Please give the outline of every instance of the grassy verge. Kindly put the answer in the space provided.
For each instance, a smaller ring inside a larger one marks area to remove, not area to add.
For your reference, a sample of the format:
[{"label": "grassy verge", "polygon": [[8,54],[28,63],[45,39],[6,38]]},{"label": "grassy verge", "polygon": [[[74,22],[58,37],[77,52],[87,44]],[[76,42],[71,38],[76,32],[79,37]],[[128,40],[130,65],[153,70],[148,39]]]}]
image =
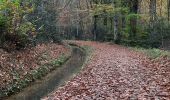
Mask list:
[{"label": "grassy verge", "polygon": [[170,52],[168,51],[158,49],[154,48],[147,49],[143,48],[132,48],[133,50],[141,52],[147,55],[149,58],[154,59],[162,57],[166,57],[165,56],[169,58],[170,58]]},{"label": "grassy verge", "polygon": [[83,69],[86,65],[87,64],[88,64],[92,57],[93,48],[89,46],[81,46],[81,48],[83,48],[86,54],[86,58],[84,64],[83,63],[82,67]]}]

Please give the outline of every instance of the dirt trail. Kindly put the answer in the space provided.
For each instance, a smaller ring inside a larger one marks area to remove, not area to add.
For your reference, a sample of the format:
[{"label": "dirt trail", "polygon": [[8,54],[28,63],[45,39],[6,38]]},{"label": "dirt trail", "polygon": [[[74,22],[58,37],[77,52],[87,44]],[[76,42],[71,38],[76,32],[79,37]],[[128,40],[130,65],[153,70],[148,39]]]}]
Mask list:
[{"label": "dirt trail", "polygon": [[[89,42],[77,41],[76,43],[80,45],[86,45],[90,46],[94,48],[94,53],[93,51],[92,56],[89,62],[80,73],[80,74],[76,76],[65,85],[66,86],[61,87],[44,99],[47,100],[170,100],[170,63],[161,68],[157,68],[160,66],[156,66],[152,67],[149,61],[151,60],[144,55],[136,52],[126,48],[122,46],[114,45],[110,45],[106,43]],[[165,68],[169,68],[169,69],[165,69]]]}]

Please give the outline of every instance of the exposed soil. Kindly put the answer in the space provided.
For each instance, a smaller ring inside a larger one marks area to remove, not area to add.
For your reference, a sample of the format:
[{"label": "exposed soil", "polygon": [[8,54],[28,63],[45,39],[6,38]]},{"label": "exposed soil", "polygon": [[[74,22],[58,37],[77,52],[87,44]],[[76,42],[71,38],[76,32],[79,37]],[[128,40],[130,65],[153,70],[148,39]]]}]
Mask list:
[{"label": "exposed soil", "polygon": [[14,83],[17,79],[21,79],[24,78],[25,75],[35,69],[37,69],[42,65],[46,64],[62,55],[64,53],[68,52],[68,49],[66,48],[62,45],[51,43],[49,44],[40,44],[35,47],[25,49],[20,51],[15,51],[10,53],[3,51],[5,50],[0,49],[0,84],[0,90],[3,90],[9,84]]},{"label": "exposed soil", "polygon": [[64,86],[58,89],[43,99],[45,100],[170,100],[170,61],[167,57],[163,57],[159,59],[150,59],[143,54],[129,49],[125,47],[116,45],[111,45],[107,43],[76,41],[77,44],[82,46],[86,45],[90,46],[94,48],[92,55],[89,62],[80,73],[71,80]]}]

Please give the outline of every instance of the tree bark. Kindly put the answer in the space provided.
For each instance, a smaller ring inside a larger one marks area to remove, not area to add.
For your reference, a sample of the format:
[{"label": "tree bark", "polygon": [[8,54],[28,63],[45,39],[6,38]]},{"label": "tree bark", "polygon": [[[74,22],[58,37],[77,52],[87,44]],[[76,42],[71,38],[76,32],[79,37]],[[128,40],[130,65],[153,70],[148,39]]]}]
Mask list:
[{"label": "tree bark", "polygon": [[157,35],[155,27],[155,25],[157,17],[156,8],[156,0],[150,0],[150,28],[153,29],[150,34],[150,42],[153,44],[156,40],[157,42],[157,37],[156,39]]},{"label": "tree bark", "polygon": [[[114,42],[117,43],[119,42],[119,37],[118,26],[119,20],[118,22],[119,18],[118,20],[119,17],[117,12],[116,12],[113,18],[114,20],[114,25],[113,23],[114,27]],[[116,10],[117,7],[117,3],[115,2],[113,2],[113,5]]]},{"label": "tree bark", "polygon": [[97,38],[97,31],[96,33],[97,29],[97,21],[98,15],[95,15],[94,18],[93,31],[93,39],[96,40]]},{"label": "tree bark", "polygon": [[[137,31],[137,18],[136,17],[132,17],[131,19],[130,17],[130,30],[131,28],[130,33],[130,37],[131,39],[135,39]],[[133,14],[137,14],[138,12],[138,0],[133,0],[129,2],[130,4],[129,3],[130,8],[130,12]]]},{"label": "tree bark", "polygon": [[170,21],[170,0],[167,0],[167,4],[168,12],[168,21]]},{"label": "tree bark", "polygon": [[114,39],[115,43],[118,43],[118,37],[119,39],[118,34],[118,16],[117,13],[114,17]]},{"label": "tree bark", "polygon": [[153,22],[156,20],[156,14],[157,16],[156,11],[156,0],[150,0],[150,21]]}]

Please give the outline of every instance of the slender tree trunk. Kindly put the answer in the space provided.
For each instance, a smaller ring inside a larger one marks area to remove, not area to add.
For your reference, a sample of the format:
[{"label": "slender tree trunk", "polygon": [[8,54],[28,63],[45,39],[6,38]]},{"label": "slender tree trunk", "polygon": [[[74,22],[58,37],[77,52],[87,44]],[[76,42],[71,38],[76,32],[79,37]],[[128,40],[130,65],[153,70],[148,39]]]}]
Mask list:
[{"label": "slender tree trunk", "polygon": [[156,40],[157,42],[156,38],[157,40],[156,36],[157,37],[155,26],[156,21],[157,17],[156,8],[156,0],[150,0],[150,28],[153,29],[150,34],[150,41],[152,45]]},{"label": "slender tree trunk", "polygon": [[163,0],[160,0],[160,17],[164,16],[162,14],[163,8],[162,10],[163,4]]},{"label": "slender tree trunk", "polygon": [[167,4],[168,12],[168,21],[170,21],[170,0],[167,0]]},{"label": "slender tree trunk", "polygon": [[[130,37],[131,39],[135,39],[137,31],[137,19],[138,18],[134,17],[130,19],[130,29],[131,27],[130,33]],[[130,12],[133,14],[137,14],[138,12],[138,0],[133,0],[129,2],[130,4],[129,3],[130,8]]]},{"label": "slender tree trunk", "polygon": [[[113,18],[114,20],[114,42],[117,43],[119,42],[119,40],[118,33],[119,35],[118,30],[118,22],[119,24],[118,17],[119,19],[118,13],[116,13]],[[113,5],[116,10],[117,7],[117,3],[115,2],[114,1]]]},{"label": "slender tree trunk", "polygon": [[[93,39],[96,40],[97,40],[97,31],[96,33],[97,29],[97,25],[98,15],[94,15],[94,19],[93,30]],[[94,0],[95,5],[96,4],[99,4],[99,1],[98,0]]]},{"label": "slender tree trunk", "polygon": [[119,39],[118,34],[118,16],[117,13],[114,17],[114,40],[116,44],[118,41],[118,37]]},{"label": "slender tree trunk", "polygon": [[96,40],[97,38],[97,31],[96,33],[97,29],[97,21],[98,15],[96,15],[95,14],[94,19],[93,32],[93,39]]},{"label": "slender tree trunk", "polygon": [[153,22],[155,21],[157,16],[156,11],[156,0],[150,0],[150,21]]},{"label": "slender tree trunk", "polygon": [[110,28],[112,31],[113,27],[113,18],[111,16],[110,20],[110,24],[111,24]]},{"label": "slender tree trunk", "polygon": [[79,20],[79,14],[78,10],[79,6],[79,2],[77,2],[77,12],[76,10],[77,23],[76,28],[77,26],[77,31],[76,34],[78,40],[79,37],[79,22],[80,18]]}]

